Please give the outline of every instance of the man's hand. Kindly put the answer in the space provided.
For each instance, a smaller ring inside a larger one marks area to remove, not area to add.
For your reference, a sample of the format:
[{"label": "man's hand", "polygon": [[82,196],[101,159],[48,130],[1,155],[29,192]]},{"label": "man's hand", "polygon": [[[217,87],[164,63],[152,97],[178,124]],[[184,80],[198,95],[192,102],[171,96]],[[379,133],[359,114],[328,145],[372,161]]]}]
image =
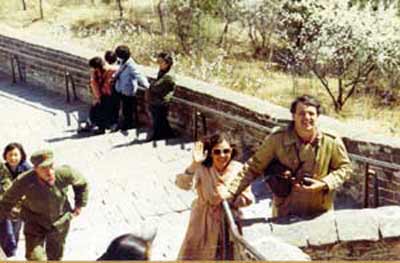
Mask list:
[{"label": "man's hand", "polygon": [[75,217],[79,216],[81,212],[81,207],[76,207],[73,211],[72,215]]},{"label": "man's hand", "polygon": [[326,183],[322,182],[323,181],[318,180],[308,177],[304,177],[302,185],[298,184],[293,185],[293,189],[294,191],[311,192],[319,192],[327,188],[327,187]]},{"label": "man's hand", "polygon": [[100,98],[93,98],[92,103],[93,106],[100,103]]}]

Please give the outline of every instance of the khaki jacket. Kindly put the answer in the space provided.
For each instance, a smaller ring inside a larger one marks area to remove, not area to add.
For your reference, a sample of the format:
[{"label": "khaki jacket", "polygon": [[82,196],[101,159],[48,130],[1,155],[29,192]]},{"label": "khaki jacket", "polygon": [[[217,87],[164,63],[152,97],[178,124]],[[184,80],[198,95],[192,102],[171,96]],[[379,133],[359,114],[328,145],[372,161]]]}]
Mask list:
[{"label": "khaki jacket", "polygon": [[330,191],[312,194],[293,192],[286,198],[273,197],[273,216],[284,216],[288,214],[307,215],[314,213],[326,211],[333,208],[334,191],[343,184],[343,182],[349,178],[352,170],[350,161],[345,147],[342,141],[339,137],[323,132],[319,132],[316,142],[311,145],[307,145],[303,144],[292,127],[292,126],[280,129],[267,137],[257,151],[245,164],[243,168],[229,186],[229,190],[232,194],[236,195],[245,189],[255,178],[264,173],[264,171],[273,159],[277,159],[284,165],[295,171],[299,166],[299,162],[304,162],[302,166],[302,171],[313,175],[313,179],[318,179],[326,183]]}]

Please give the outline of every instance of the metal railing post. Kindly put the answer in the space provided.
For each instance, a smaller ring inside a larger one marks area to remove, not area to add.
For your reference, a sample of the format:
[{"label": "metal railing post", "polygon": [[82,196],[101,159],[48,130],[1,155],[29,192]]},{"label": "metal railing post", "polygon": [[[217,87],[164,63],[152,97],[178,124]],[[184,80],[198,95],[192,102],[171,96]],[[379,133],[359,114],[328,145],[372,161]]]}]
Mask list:
[{"label": "metal railing post", "polygon": [[15,55],[14,54],[14,58],[16,62],[17,66],[17,68],[19,76],[20,81],[23,82],[25,81],[25,78],[24,78],[20,62],[17,56]]},{"label": "metal railing post", "polygon": [[365,165],[365,171],[364,176],[365,174],[364,189],[364,208],[368,208],[369,206],[369,175],[370,175],[368,171],[369,171],[369,165],[367,162]]},{"label": "metal railing post", "polygon": [[10,57],[11,65],[11,69],[12,73],[13,83],[16,83],[15,67],[14,60],[14,55],[11,55]]},{"label": "metal railing post", "polygon": [[70,98],[69,83],[69,72],[66,71],[64,74],[65,80],[66,96],[66,102],[68,103],[70,102]]},{"label": "metal railing post", "polygon": [[203,135],[206,135],[207,133],[207,129],[206,118],[204,114],[202,112],[195,110],[193,113],[193,126],[194,124],[193,133],[193,137],[195,141],[197,141],[199,136],[199,118],[201,118],[201,120],[203,128]]},{"label": "metal railing post", "polygon": [[374,208],[379,207],[379,183],[377,174],[375,172],[371,172],[371,175],[375,176],[374,177]]}]

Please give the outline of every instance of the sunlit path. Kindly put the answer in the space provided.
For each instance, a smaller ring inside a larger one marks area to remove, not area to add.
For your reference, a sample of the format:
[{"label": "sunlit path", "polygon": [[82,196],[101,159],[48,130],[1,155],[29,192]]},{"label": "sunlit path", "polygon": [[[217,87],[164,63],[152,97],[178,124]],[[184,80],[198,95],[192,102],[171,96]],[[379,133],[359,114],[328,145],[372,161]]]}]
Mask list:
[{"label": "sunlit path", "polygon": [[[21,142],[29,153],[40,148],[48,147],[55,150],[57,164],[69,164],[80,170],[90,181],[90,196],[89,203],[79,218],[74,220],[67,241],[64,260],[94,260],[103,252],[111,239],[122,233],[137,231],[146,227],[158,226],[158,233],[154,244],[153,260],[170,260],[175,259],[184,234],[189,214],[188,209],[193,198],[193,193],[180,191],[173,184],[176,173],[183,170],[191,157],[191,143],[186,143],[181,140],[159,141],[155,144],[151,143],[132,143],[138,138],[143,139],[146,135],[144,131],[130,130],[127,134],[115,133],[82,138],[76,135],[76,130],[78,115],[87,112],[87,105],[76,102],[66,105],[64,97],[34,87],[22,85],[12,85],[9,77],[0,74],[0,123],[1,127],[0,146],[2,148],[11,141]],[[23,235],[17,254],[12,260],[24,260],[24,240]]]}]

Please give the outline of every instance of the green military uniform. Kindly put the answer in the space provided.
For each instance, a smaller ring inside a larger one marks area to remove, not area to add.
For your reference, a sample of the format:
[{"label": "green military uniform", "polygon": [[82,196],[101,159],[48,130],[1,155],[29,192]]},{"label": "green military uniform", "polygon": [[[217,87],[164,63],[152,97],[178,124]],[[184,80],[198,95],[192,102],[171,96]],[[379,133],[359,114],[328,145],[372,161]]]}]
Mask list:
[{"label": "green military uniform", "polygon": [[315,193],[309,193],[292,191],[289,196],[285,198],[273,196],[273,216],[284,216],[289,214],[302,215],[308,215],[333,209],[333,202],[335,189],[342,185],[344,181],[348,179],[352,170],[350,161],[345,147],[342,141],[339,137],[319,131],[317,138],[312,144],[304,144],[295,132],[294,128],[290,125],[289,127],[279,129],[266,138],[261,146],[253,156],[247,161],[242,170],[231,184],[228,190],[236,195],[242,191],[258,176],[262,174],[271,161],[275,159],[292,170],[295,171],[299,166],[302,163],[300,172],[314,175],[313,178],[325,182],[328,187],[329,191],[322,191]]},{"label": "green military uniform", "polygon": [[[39,179],[34,170],[28,171],[17,178],[9,189],[5,193],[3,197],[0,201],[0,219],[8,216],[11,210],[19,200],[25,196],[21,210],[21,218],[25,223],[24,232],[26,244],[26,259],[38,261],[51,260],[59,260],[62,258],[65,241],[69,228],[72,217],[72,209],[67,197],[68,186],[72,186],[74,193],[75,207],[83,207],[87,204],[88,194],[88,186],[87,182],[81,174],[77,171],[68,166],[55,167],[55,184],[50,186]],[[35,163],[34,154],[30,160]],[[46,246],[44,250],[44,242]]]}]

